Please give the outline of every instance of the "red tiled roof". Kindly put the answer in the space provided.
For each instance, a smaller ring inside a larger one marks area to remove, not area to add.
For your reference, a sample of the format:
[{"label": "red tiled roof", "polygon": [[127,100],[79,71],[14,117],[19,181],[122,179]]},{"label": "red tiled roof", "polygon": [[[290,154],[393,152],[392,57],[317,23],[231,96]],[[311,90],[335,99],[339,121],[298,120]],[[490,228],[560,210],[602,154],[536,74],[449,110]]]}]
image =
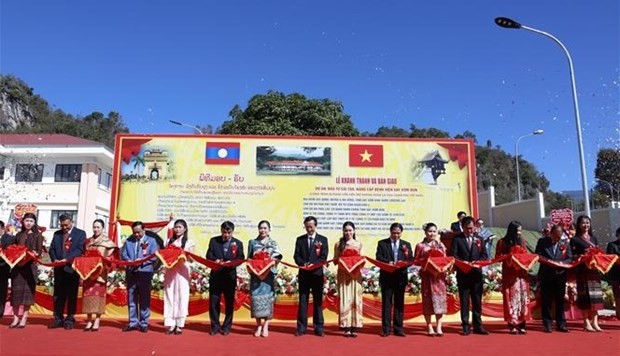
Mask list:
[{"label": "red tiled roof", "polygon": [[21,146],[19,145],[30,146],[34,145],[41,146],[104,146],[103,144],[98,142],[80,138],[64,134],[0,134],[0,145],[6,145]]}]

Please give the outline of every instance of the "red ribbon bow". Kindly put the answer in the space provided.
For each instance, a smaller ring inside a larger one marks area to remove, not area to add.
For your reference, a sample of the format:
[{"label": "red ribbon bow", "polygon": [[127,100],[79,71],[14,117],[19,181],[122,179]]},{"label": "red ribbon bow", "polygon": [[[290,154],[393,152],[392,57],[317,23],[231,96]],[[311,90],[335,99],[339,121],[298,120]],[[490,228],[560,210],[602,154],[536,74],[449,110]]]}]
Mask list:
[{"label": "red ribbon bow", "polygon": [[236,257],[237,255],[237,244],[234,242],[232,242],[231,245],[231,252],[233,257]]},{"label": "red ribbon bow", "polygon": [[409,251],[409,250],[406,245],[403,245],[402,248],[403,251],[406,259],[408,259]]},{"label": "red ribbon bow", "polygon": [[71,239],[69,238],[65,241],[64,245],[65,251],[68,251],[70,249],[71,245]]},{"label": "red ribbon bow", "polygon": [[322,243],[318,241],[314,243],[315,247],[315,252],[317,257],[320,257],[321,251],[321,249]]}]

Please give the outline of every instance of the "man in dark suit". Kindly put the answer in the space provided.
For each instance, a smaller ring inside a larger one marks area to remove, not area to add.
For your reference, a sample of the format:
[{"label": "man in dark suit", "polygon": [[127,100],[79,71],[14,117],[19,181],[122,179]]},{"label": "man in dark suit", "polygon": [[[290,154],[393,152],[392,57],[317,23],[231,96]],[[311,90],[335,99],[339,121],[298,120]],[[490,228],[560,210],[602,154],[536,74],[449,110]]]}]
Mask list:
[{"label": "man in dark suit", "polygon": [[[229,335],[232,326],[234,307],[235,292],[237,284],[237,279],[236,266],[230,267],[222,267],[216,270],[212,270],[209,279],[209,313],[211,328],[210,334],[215,336],[218,332],[224,335]],[[212,260],[218,263],[228,261],[241,260],[245,259],[243,245],[241,241],[233,237],[235,225],[231,221],[226,221],[221,224],[221,235],[211,238],[206,256],[207,259]],[[220,312],[220,299],[222,294],[224,295],[225,307],[225,317],[221,325],[219,320]]]},{"label": "man in dark suit", "polygon": [[457,233],[463,232],[462,219],[467,216],[466,212],[462,211],[459,211],[457,214],[457,218],[458,220],[452,223],[451,224],[450,230],[453,232],[459,232]]},{"label": "man in dark suit", "polygon": [[[379,279],[381,288],[382,304],[382,337],[387,337],[390,333],[392,326],[392,305],[393,307],[393,331],[394,335],[404,337],[405,335],[403,327],[404,299],[405,290],[408,282],[407,266],[396,270],[392,273],[381,269]],[[400,261],[412,261],[414,252],[409,242],[400,239],[403,229],[401,223],[393,223],[390,227],[390,237],[379,241],[377,245],[376,260],[393,265]]]},{"label": "man in dark suit", "polygon": [[[6,302],[7,293],[8,287],[8,282],[10,275],[10,268],[4,259],[0,258],[0,318],[2,318],[4,313],[4,309]],[[15,243],[15,237],[11,235],[5,231],[5,223],[2,221],[0,221],[0,248],[5,249],[10,245]]]},{"label": "man in dark suit", "polygon": [[[152,285],[152,280],[156,267],[157,258],[153,257],[135,266],[127,266],[125,275],[126,279],[127,289],[128,314],[129,324],[122,329],[123,333],[138,330],[144,333],[148,332],[148,324],[151,313],[150,306],[150,297]],[[132,235],[127,238],[121,250],[121,259],[124,261],[133,261],[140,260],[155,253],[159,248],[157,240],[162,240],[155,233],[151,234],[146,232],[143,222],[139,221],[135,221],[132,225]]]},{"label": "man in dark suit", "polygon": [[[313,327],[315,335],[320,336],[324,336],[324,322],[322,309],[323,287],[323,280],[324,278],[323,267],[309,270],[299,269],[298,275],[299,291],[299,301],[296,331],[295,336],[301,336],[305,334],[307,330],[307,316],[309,300],[309,294],[312,293],[313,305]],[[323,262],[327,260],[328,252],[328,239],[316,232],[317,220],[314,216],[309,216],[304,219],[304,225],[307,233],[296,238],[294,257],[295,262],[298,266],[311,267],[315,264]]]},{"label": "man in dark suit", "polygon": [[[489,334],[482,325],[481,318],[482,295],[483,289],[483,280],[481,268],[472,268],[466,273],[457,268],[457,281],[460,303],[460,309],[463,335],[469,335],[471,331],[469,323],[469,305],[471,297],[472,309],[472,318],[474,333],[484,335]],[[469,262],[488,259],[488,254],[483,241],[475,234],[475,226],[473,217],[466,216],[460,221],[464,231],[453,238],[451,248],[451,252],[453,257],[459,260]]]},{"label": "man in dark suit", "polygon": [[[568,332],[564,311],[564,300],[567,278],[566,269],[559,267],[550,266],[544,263],[540,263],[538,277],[540,285],[542,304],[541,310],[542,314],[544,331],[548,333],[552,333],[552,325],[553,321],[551,312],[552,304],[555,303],[555,316],[557,330],[561,332]],[[540,238],[537,243],[535,251],[540,256],[552,261],[564,263],[569,263],[572,259],[572,253],[568,241],[562,239],[563,230],[561,225],[553,225],[550,232],[550,236]]]},{"label": "man in dark suit", "polygon": [[[86,232],[74,226],[73,218],[69,215],[63,214],[59,216],[60,230],[56,231],[53,235],[49,253],[52,262],[67,262],[62,266],[54,268],[54,321],[48,328],[55,328],[64,327],[67,331],[73,328],[75,321],[74,316],[76,312],[79,282],[80,278],[71,265],[74,258],[79,257],[83,255],[86,237]],[[64,317],[65,306],[68,314]]]}]

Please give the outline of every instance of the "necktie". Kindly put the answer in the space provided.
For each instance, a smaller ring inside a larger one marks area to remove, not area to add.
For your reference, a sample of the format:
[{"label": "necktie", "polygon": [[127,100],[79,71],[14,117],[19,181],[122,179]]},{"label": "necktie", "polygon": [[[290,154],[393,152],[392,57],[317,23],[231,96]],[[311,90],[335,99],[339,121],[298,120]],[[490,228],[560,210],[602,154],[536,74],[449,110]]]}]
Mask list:
[{"label": "necktie", "polygon": [[141,257],[140,252],[141,254],[141,239],[138,239],[136,243],[136,258]]},{"label": "necktie", "polygon": [[225,241],[224,242],[223,248],[224,254],[228,254],[227,253],[229,249],[230,244],[230,240],[227,240]]},{"label": "necktie", "polygon": [[398,260],[398,243],[397,241],[393,241],[392,246],[393,254],[394,258],[394,262],[397,262]]},{"label": "necktie", "polygon": [[312,247],[314,242],[314,238],[311,236],[309,236],[308,243],[309,250],[312,250]]},{"label": "necktie", "polygon": [[559,242],[556,242],[553,247],[553,257],[555,257],[557,255],[558,243]]},{"label": "necktie", "polygon": [[470,236],[468,236],[467,239],[468,246],[471,251],[472,245],[472,237]]}]

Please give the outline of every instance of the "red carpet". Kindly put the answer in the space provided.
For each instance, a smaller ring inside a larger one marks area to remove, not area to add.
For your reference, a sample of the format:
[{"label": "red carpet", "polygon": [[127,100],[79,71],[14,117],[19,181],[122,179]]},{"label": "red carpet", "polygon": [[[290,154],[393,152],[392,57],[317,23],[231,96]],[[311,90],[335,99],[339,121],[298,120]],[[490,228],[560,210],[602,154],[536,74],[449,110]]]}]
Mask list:
[{"label": "red carpet", "polygon": [[151,330],[146,334],[137,332],[123,333],[120,329],[125,324],[124,320],[108,320],[103,323],[99,332],[82,332],[84,323],[78,323],[78,329],[67,331],[62,329],[48,330],[49,317],[37,317],[29,319],[29,325],[24,329],[8,329],[9,318],[4,317],[0,326],[0,356],[17,355],[188,355],[197,354],[220,355],[346,355],[354,353],[362,355],[417,354],[431,351],[433,355],[452,355],[464,352],[479,355],[503,355],[507,353],[523,355],[620,355],[620,321],[604,321],[600,324],[605,330],[601,333],[588,333],[581,331],[579,322],[569,322],[570,333],[543,333],[539,322],[531,322],[528,335],[510,335],[502,322],[487,323],[486,327],[492,334],[488,336],[472,335],[465,337],[458,334],[460,326],[452,322],[444,327],[445,336],[432,338],[425,335],[425,326],[421,324],[409,324],[406,328],[407,337],[403,338],[392,336],[385,338],[379,337],[380,325],[372,324],[363,328],[356,339],[344,338],[336,326],[326,326],[326,336],[321,338],[310,333],[302,337],[294,337],[294,323],[275,323],[270,329],[270,336],[266,339],[253,337],[254,326],[249,324],[235,325],[231,334],[227,336],[209,336],[207,325],[193,322],[188,324],[183,335],[165,335],[161,320],[152,321]]}]

